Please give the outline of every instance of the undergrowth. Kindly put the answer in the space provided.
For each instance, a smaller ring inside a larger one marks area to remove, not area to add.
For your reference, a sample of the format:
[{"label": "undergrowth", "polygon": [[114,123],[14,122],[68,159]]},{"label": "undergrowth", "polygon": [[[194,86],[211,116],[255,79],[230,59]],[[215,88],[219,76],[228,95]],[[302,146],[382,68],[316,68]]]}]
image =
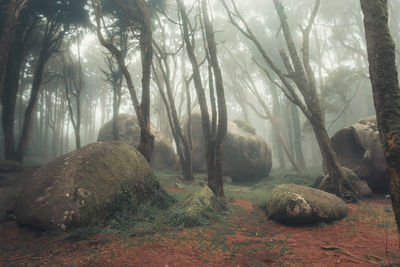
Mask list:
[{"label": "undergrowth", "polygon": [[[109,233],[126,234],[136,236],[159,232],[198,226],[205,226],[220,222],[226,222],[229,217],[237,215],[240,211],[240,209],[231,208],[236,205],[229,205],[229,209],[230,215],[227,211],[221,212],[216,212],[211,209],[206,209],[204,213],[198,216],[189,216],[185,210],[180,208],[177,204],[190,194],[198,191],[207,184],[207,178],[206,174],[195,174],[195,180],[191,182],[185,182],[182,176],[179,172],[169,171],[156,171],[156,175],[161,185],[169,187],[179,188],[184,190],[184,192],[178,192],[166,191],[162,189],[158,190],[153,198],[140,205],[138,199],[122,186],[120,194],[116,195],[110,206],[109,214],[104,225],[81,228],[75,229],[70,232],[70,237],[78,239],[84,239],[94,234],[101,233]],[[226,199],[246,199],[253,203],[258,207],[264,207],[266,200],[274,187],[279,184],[288,183],[299,184],[311,186],[316,178],[320,173],[320,169],[316,168],[300,173],[287,171],[273,170],[269,176],[262,179],[255,183],[225,183],[224,187]]]}]

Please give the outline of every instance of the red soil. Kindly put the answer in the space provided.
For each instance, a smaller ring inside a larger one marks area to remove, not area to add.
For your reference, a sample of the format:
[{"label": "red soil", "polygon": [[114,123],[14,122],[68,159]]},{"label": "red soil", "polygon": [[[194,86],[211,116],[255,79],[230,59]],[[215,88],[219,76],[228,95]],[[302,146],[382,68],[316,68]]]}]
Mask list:
[{"label": "red soil", "polygon": [[234,201],[233,204],[236,205],[240,206],[243,210],[248,211],[252,211],[254,209],[253,205],[254,204],[249,201],[245,199],[238,199]]},{"label": "red soil", "polygon": [[233,203],[243,207],[243,214],[224,223],[213,226],[150,234],[142,236],[96,235],[80,241],[67,239],[62,235],[43,234],[19,227],[13,222],[0,223],[0,265],[25,265],[29,266],[53,264],[57,265],[92,266],[258,266],[288,265],[295,266],[376,266],[381,264],[399,262],[398,241],[392,214],[388,212],[391,204],[386,200],[374,200],[360,204],[348,204],[349,216],[341,221],[326,225],[298,227],[285,226],[266,220],[262,211],[252,210],[253,206],[249,201],[240,199]]},{"label": "red soil", "polygon": [[190,192],[184,189],[178,188],[177,187],[163,186],[164,189],[168,191],[176,192],[185,193],[190,193]]}]

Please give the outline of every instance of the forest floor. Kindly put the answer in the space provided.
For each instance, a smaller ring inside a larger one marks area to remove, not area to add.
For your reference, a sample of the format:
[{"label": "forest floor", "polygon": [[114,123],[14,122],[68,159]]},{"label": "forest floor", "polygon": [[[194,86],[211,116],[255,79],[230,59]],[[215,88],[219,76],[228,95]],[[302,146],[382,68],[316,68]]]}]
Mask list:
[{"label": "forest floor", "polygon": [[[72,233],[45,233],[18,226],[14,221],[0,223],[0,266],[36,266],[47,265],[88,266],[274,266],[280,265],[301,266],[397,266],[400,261],[398,241],[390,200],[380,197],[362,201],[356,204],[348,204],[349,213],[347,217],[334,223],[305,226],[286,226],[267,220],[262,208],[273,186],[280,183],[294,183],[312,185],[316,172],[298,174],[274,171],[269,177],[253,184],[225,184],[225,191],[229,204],[229,212],[218,222],[212,225],[190,228],[175,228],[156,225],[151,220],[135,224],[129,230],[88,228]],[[196,183],[185,184],[178,173],[170,172],[157,173],[163,187],[175,198],[179,200],[205,185],[205,175],[196,175]]]}]

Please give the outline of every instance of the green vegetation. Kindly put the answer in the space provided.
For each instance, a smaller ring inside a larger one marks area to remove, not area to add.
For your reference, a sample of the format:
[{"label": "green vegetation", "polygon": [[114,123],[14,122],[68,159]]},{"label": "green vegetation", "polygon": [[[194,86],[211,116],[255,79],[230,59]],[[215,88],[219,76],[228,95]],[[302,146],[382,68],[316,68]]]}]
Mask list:
[{"label": "green vegetation", "polygon": [[238,127],[244,131],[254,135],[256,134],[256,132],[255,128],[254,128],[246,122],[241,120],[234,120],[234,122]]},{"label": "green vegetation", "polygon": [[[246,199],[260,207],[264,206],[272,190],[276,185],[284,183],[302,184],[311,186],[316,178],[320,173],[320,169],[316,168],[300,173],[287,171],[273,170],[269,176],[262,179],[255,183],[233,183],[224,185],[225,192],[228,204],[228,211],[223,209],[221,203],[214,209],[205,209],[197,216],[188,216],[184,203],[192,193],[201,191],[207,183],[207,174],[195,174],[195,180],[189,183],[185,182],[179,172],[166,170],[154,172],[157,179],[163,187],[178,189],[174,191],[159,189],[153,198],[143,203],[135,197],[134,193],[128,189],[128,184],[121,183],[121,193],[115,196],[109,209],[105,227],[101,228],[97,226],[75,229],[70,234],[70,238],[85,239],[92,235],[100,233],[117,233],[130,236],[141,237],[159,232],[174,234],[177,229],[198,226],[202,226],[215,231],[216,240],[207,240],[207,247],[211,241],[215,246],[225,247],[223,235],[234,233],[234,226],[226,222],[228,218],[239,214],[244,211],[236,205],[229,203],[238,199]],[[253,232],[243,229],[245,236],[258,236],[275,235],[275,233],[263,232]],[[254,221],[261,219],[252,213],[248,219]],[[196,203],[191,196],[189,199]]]},{"label": "green vegetation", "polygon": [[192,194],[187,197],[177,205],[174,206],[167,214],[165,221],[173,226],[186,227],[209,225],[210,223],[214,223],[220,220],[223,212],[225,209],[225,205],[221,200],[217,198],[208,186],[205,186],[199,191]]},{"label": "green vegetation", "polygon": [[[301,185],[312,186],[314,182],[321,173],[323,171],[318,167],[314,168],[311,168],[303,172],[285,171],[273,169],[268,177],[265,177],[256,182],[225,183],[224,186],[225,195],[228,200],[231,198],[236,199],[246,199],[258,206],[264,205],[269,196],[270,193],[275,186],[279,184],[297,184]],[[203,186],[207,184],[207,174],[195,174],[195,181],[187,184],[179,173],[171,171],[159,171],[155,173],[162,186],[182,188],[186,192],[167,192],[179,201],[186,197],[190,193],[199,191]]]}]

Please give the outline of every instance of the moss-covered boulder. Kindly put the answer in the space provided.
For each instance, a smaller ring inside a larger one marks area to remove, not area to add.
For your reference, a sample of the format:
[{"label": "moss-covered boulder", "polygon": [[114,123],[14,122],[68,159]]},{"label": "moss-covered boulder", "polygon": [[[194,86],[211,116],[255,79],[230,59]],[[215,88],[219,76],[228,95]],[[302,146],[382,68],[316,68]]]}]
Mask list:
[{"label": "moss-covered boulder", "polygon": [[[244,121],[236,120],[233,122],[228,121],[228,130],[226,138],[224,142],[224,175],[232,178],[232,181],[254,181],[269,175],[272,165],[271,150],[263,139],[255,133],[255,129]],[[192,118],[193,150],[193,170],[196,172],[207,172],[205,156],[205,151],[206,147],[204,142],[201,118],[200,113],[193,113]]]},{"label": "moss-covered boulder", "polygon": [[208,186],[205,186],[199,191],[192,194],[188,196],[181,202],[172,207],[167,217],[167,222],[175,226],[191,227],[205,225],[216,222],[221,216],[225,208],[223,202],[219,200]]},{"label": "moss-covered boulder", "polygon": [[275,187],[271,193],[266,206],[266,213],[269,218],[285,224],[312,224],[320,222],[330,222],[344,218],[347,214],[347,207],[343,200],[332,194],[320,190],[305,186],[290,184],[283,184]]},{"label": "moss-covered boulder", "polygon": [[[348,180],[348,184],[344,185],[349,187],[350,183],[358,193],[361,198],[367,198],[372,196],[372,191],[368,184],[365,180],[361,180],[357,175],[357,174],[350,169],[346,168],[347,167],[342,167],[342,169],[345,175]],[[328,173],[322,177],[322,178],[318,187],[320,189],[327,192],[334,194],[338,194],[340,192],[337,192],[336,182],[332,180]],[[343,198],[346,199],[350,199],[353,197],[350,195],[344,195]],[[351,191],[350,191],[346,194],[350,194]]]},{"label": "moss-covered boulder", "polygon": [[[171,143],[162,133],[152,130],[155,137],[153,151],[151,157],[150,164],[153,169],[162,170],[164,169],[175,170],[177,169],[178,165],[177,157]],[[129,144],[136,148],[140,142],[140,128],[138,123],[136,117],[131,115],[125,114],[120,114],[118,117],[119,140]],[[113,120],[110,120],[104,125],[100,128],[98,137],[98,141],[113,141]]]},{"label": "moss-covered boulder", "polygon": [[72,227],[85,226],[103,222],[108,215],[115,199],[127,193],[134,198],[138,205],[152,198],[160,189],[160,185],[153,175],[152,170],[142,155],[134,147],[122,142],[109,143],[105,142],[98,142],[86,146],[62,156],[42,167],[35,172],[33,177],[25,186],[17,202],[16,213],[17,222],[21,224],[44,230],[53,230],[58,229],[65,230]]}]

